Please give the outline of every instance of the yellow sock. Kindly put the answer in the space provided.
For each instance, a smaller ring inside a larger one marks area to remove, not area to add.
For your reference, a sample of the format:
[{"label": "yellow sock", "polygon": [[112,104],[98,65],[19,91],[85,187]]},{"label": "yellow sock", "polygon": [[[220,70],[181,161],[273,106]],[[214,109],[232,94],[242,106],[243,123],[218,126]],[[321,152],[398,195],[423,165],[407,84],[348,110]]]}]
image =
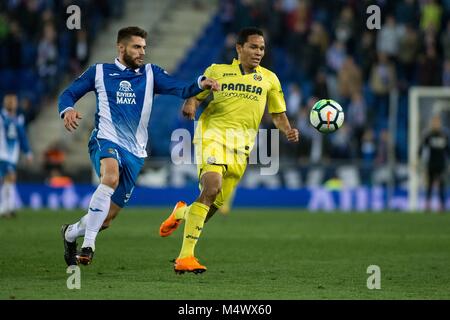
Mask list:
[{"label": "yellow sock", "polygon": [[175,218],[178,220],[180,219],[185,220],[186,213],[188,212],[191,206],[186,206],[188,207],[182,207],[177,209],[174,214]]},{"label": "yellow sock", "polygon": [[194,256],[194,252],[195,246],[200,236],[204,223],[206,217],[210,207],[198,202],[194,202],[190,207],[186,214],[186,218],[184,231],[182,247],[178,258],[184,258],[190,256]]}]

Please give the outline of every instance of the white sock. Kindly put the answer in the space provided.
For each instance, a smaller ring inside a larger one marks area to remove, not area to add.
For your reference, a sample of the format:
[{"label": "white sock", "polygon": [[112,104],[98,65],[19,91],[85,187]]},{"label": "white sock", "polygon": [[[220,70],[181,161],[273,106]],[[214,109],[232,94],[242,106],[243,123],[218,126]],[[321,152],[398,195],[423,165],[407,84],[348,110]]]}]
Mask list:
[{"label": "white sock", "polygon": [[5,203],[4,198],[5,200],[4,189],[4,185],[0,185],[0,216],[6,213]]},{"label": "white sock", "polygon": [[108,214],[110,207],[111,197],[115,190],[105,184],[100,184],[97,188],[92,197],[90,203],[86,221],[86,228],[84,237],[84,241],[81,247],[91,247],[95,252],[95,240],[98,233],[104,221]]},{"label": "white sock", "polygon": [[16,208],[16,201],[15,184],[11,183],[8,183],[4,186],[8,188],[7,211],[10,212],[14,211]]},{"label": "white sock", "polygon": [[14,185],[10,183],[4,183],[1,192],[2,212],[3,213],[8,213],[14,210],[15,206],[14,187]]},{"label": "white sock", "polygon": [[88,215],[87,213],[86,215],[81,218],[78,222],[68,226],[68,227],[65,234],[65,239],[70,242],[74,242],[79,237],[84,236],[86,228],[86,223]]}]

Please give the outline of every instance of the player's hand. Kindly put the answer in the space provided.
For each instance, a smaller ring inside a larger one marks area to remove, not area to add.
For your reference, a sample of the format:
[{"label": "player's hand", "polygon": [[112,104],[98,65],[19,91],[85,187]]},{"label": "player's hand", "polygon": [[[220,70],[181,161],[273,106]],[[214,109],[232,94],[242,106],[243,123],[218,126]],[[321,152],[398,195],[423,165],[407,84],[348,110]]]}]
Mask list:
[{"label": "player's hand", "polygon": [[73,109],[70,109],[64,113],[64,119],[63,117],[65,129],[66,128],[69,132],[73,132],[71,131],[76,130],[79,125],[79,121],[78,120],[82,119],[81,114],[77,111]]},{"label": "player's hand", "polygon": [[299,133],[298,129],[292,128],[294,129],[291,129],[286,132],[286,136],[289,142],[298,142],[299,140]]},{"label": "player's hand", "polygon": [[220,90],[220,86],[218,82],[214,79],[208,78],[206,78],[200,82],[200,84],[203,90],[209,90],[218,91]]},{"label": "player's hand", "polygon": [[190,120],[195,120],[196,108],[195,104],[191,103],[185,103],[182,108],[182,113],[184,117]]},{"label": "player's hand", "polygon": [[27,164],[30,165],[32,164],[34,159],[33,154],[29,153],[30,154],[27,154],[25,159],[26,159]]}]

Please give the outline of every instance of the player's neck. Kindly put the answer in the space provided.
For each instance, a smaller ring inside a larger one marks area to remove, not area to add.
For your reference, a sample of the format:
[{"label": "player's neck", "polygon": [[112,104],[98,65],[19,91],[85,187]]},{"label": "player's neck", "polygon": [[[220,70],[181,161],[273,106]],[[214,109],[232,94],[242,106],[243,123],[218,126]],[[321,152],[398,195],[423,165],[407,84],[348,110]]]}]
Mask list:
[{"label": "player's neck", "polygon": [[121,64],[127,68],[130,69],[134,70],[135,68],[132,67],[127,64],[122,57],[119,57],[118,59]]},{"label": "player's neck", "polygon": [[240,69],[242,70],[244,74],[248,74],[253,73],[255,72],[255,68],[249,67],[251,66],[246,66],[242,64],[241,63],[242,68]]}]

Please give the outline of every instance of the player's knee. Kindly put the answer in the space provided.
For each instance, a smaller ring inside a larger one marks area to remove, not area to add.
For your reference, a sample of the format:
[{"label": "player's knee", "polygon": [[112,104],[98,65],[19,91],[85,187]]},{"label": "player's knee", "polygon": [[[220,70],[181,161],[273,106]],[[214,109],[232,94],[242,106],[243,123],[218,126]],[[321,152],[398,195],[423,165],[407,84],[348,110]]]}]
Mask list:
[{"label": "player's knee", "polygon": [[216,186],[212,186],[205,188],[202,193],[203,193],[204,197],[208,199],[209,201],[214,202],[217,196],[220,192],[220,188]]},{"label": "player's knee", "polygon": [[102,184],[104,184],[114,189],[114,191],[117,187],[119,183],[119,176],[115,174],[105,174],[102,178]]}]

